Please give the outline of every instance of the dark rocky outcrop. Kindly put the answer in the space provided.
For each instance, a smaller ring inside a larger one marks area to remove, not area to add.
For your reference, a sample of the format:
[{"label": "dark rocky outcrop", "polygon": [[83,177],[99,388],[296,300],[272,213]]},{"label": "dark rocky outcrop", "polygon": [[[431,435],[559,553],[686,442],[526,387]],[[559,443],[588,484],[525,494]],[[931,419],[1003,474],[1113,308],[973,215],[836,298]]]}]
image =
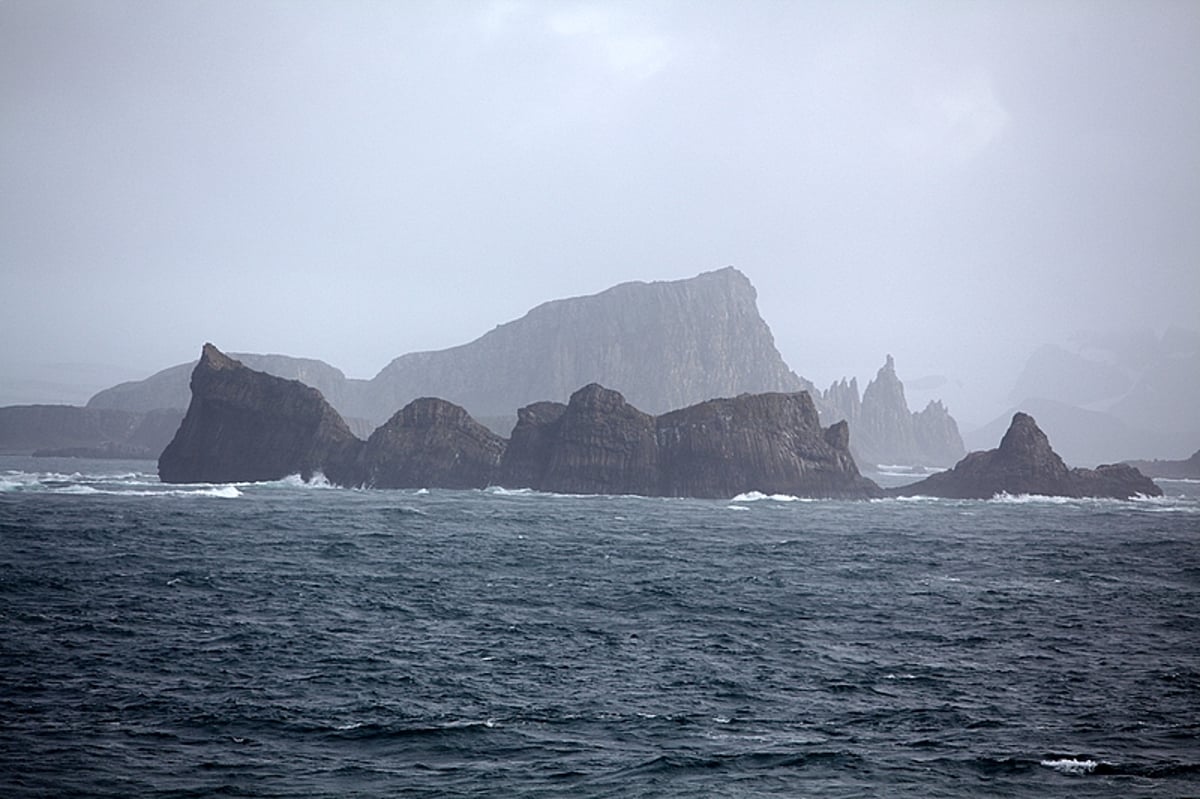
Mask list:
[{"label": "dark rocky outcrop", "polygon": [[1126,464],[1137,469],[1150,477],[1172,479],[1200,479],[1200,449],[1188,458],[1183,460],[1143,460],[1125,461]]},{"label": "dark rocky outcrop", "polygon": [[593,383],[575,391],[567,405],[541,403],[521,409],[501,470],[501,482],[511,487],[526,487],[561,493],[658,495],[658,451],[655,435],[655,418],[628,404],[620,393]]},{"label": "dark rocky outcrop", "polygon": [[664,496],[729,497],[751,491],[807,496],[864,498],[877,495],[880,489],[860,475],[848,450],[847,426],[843,423],[822,430],[813,402],[807,392],[758,394],[711,400],[655,417],[634,408],[621,394],[592,383],[573,394],[568,404],[540,403],[523,408],[500,468],[503,485],[567,493],[621,493]]},{"label": "dark rocky outcrop", "polygon": [[1076,497],[1104,497],[1127,498],[1137,495],[1159,496],[1162,492],[1151,480],[1132,467],[1122,464],[1101,466],[1096,469],[1070,469],[1051,447],[1048,439],[1030,415],[1017,412],[997,449],[971,452],[950,470],[933,475],[917,483],[891,490],[890,494],[898,496],[927,496],[967,499],[986,499],[1002,493]]},{"label": "dark rocky outcrop", "polygon": [[480,424],[461,407],[437,398],[420,398],[407,405],[370,436],[358,460],[356,482],[379,488],[408,488],[435,487],[460,489],[485,487],[494,483],[506,441]]},{"label": "dark rocky outcrop", "polygon": [[192,398],[181,426],[159,458],[159,476],[165,482],[226,482],[274,480],[297,473],[307,479],[319,471],[336,483],[354,484],[358,474],[353,470],[363,444],[317,390],[302,383],[255,371],[206,344],[191,377]]},{"label": "dark rocky outcrop", "polygon": [[839,381],[820,394],[818,407],[825,423],[844,420],[850,424],[850,446],[856,460],[866,468],[891,464],[931,466],[948,466],[961,458],[966,451],[957,424],[941,401],[932,401],[920,412],[910,412],[905,395],[904,386],[897,376],[891,354],[859,399],[857,380]]},{"label": "dark rocky outcrop", "polygon": [[182,425],[159,459],[160,478],[166,482],[219,482],[275,480],[295,473],[307,478],[320,471],[335,484],[387,488],[417,487],[478,488],[494,483],[556,492],[726,497],[752,490],[822,497],[864,497],[878,495],[879,488],[859,475],[848,449],[848,430],[845,422],[823,429],[807,392],[751,395],[709,401],[654,418],[634,407],[620,393],[592,383],[575,392],[568,403],[540,402],[522,408],[510,443],[481,426],[461,407],[439,398],[420,398],[406,405],[364,443],[355,437],[318,391],[299,382],[254,371],[207,344],[191,378],[192,399]]},{"label": "dark rocky outcrop", "polygon": [[815,497],[863,498],[877,495],[877,486],[860,475],[849,450],[849,428],[844,420],[822,430],[815,407],[808,392],[768,393],[712,400],[657,417],[656,424],[660,474],[659,493],[667,496],[726,497],[752,491]]}]

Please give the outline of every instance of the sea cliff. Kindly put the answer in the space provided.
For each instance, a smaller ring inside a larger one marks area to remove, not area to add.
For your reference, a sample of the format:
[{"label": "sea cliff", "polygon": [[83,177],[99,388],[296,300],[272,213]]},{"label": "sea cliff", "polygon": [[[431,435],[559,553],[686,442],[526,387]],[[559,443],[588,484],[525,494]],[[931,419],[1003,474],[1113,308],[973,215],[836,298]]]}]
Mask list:
[{"label": "sea cliff", "polygon": [[222,482],[278,479],[293,473],[308,477],[320,471],[333,483],[352,486],[478,488],[493,484],[567,493],[598,493],[664,496],[727,497],[750,491],[820,497],[864,498],[881,494],[876,484],[860,476],[849,451],[845,422],[823,429],[807,392],[757,394],[708,401],[655,417],[632,406],[620,393],[593,383],[573,393],[568,403],[539,402],[520,409],[510,442],[481,427],[463,408],[438,398],[421,398],[409,403],[364,442],[354,436],[317,390],[299,383],[252,370],[206,343],[191,379],[192,398],[185,419],[158,464],[164,482]]}]

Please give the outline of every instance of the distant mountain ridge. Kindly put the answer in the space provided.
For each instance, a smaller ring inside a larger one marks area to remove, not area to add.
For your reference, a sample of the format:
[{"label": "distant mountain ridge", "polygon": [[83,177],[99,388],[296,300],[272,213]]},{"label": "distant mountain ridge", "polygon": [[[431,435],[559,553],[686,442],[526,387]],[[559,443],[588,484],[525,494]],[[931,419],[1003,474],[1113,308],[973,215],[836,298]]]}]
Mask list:
[{"label": "distant mountain ridge", "polygon": [[1180,458],[1200,446],[1200,332],[1170,326],[1160,335],[1150,330],[1077,334],[1071,349],[1055,344],[1046,344],[1032,353],[1009,395],[1013,407],[990,423],[966,435],[966,444],[973,449],[984,446],[1004,429],[1009,415],[1019,408],[1033,411],[1068,463],[1085,465],[1154,457]]},{"label": "distant mountain ridge", "polygon": [[[354,426],[354,419],[365,420],[369,429],[385,422],[395,411],[417,397],[438,396],[463,407],[476,418],[512,417],[516,408],[542,400],[565,402],[580,385],[596,382],[612,387],[648,413],[658,413],[715,397],[770,391],[794,391],[814,388],[790,370],[776,348],[771,331],[757,311],[757,293],[747,277],[731,266],[683,280],[623,283],[593,295],[550,301],[466,344],[443,350],[410,353],[397,357],[370,380],[347,379],[341,371],[320,361],[275,355],[230,354],[251,368],[312,385]],[[87,407],[146,411],[161,407],[186,408],[189,400],[188,379],[196,362],[174,366],[141,381],[120,384],[94,395]]]},{"label": "distant mountain ridge", "polygon": [[[248,367],[318,388],[356,434],[364,437],[417,397],[439,397],[457,405],[501,435],[508,435],[516,421],[515,409],[542,401],[565,402],[579,386],[597,382],[619,392],[632,404],[652,416],[715,398],[751,393],[808,391],[824,425],[849,421],[851,450],[864,466],[887,464],[949,465],[965,452],[954,420],[939,402],[918,413],[910,412],[890,358],[860,400],[856,382],[836,384],[823,393],[788,367],[775,345],[773,335],[757,310],[757,292],[747,277],[735,268],[727,267],[683,280],[621,283],[597,294],[550,301],[466,344],[444,350],[411,353],[397,357],[370,380],[348,379],[341,371],[321,361],[277,355],[230,353]],[[141,381],[123,383],[93,395],[87,408],[143,412],[173,407],[181,417],[190,397],[188,381],[196,362],[173,366]]]}]

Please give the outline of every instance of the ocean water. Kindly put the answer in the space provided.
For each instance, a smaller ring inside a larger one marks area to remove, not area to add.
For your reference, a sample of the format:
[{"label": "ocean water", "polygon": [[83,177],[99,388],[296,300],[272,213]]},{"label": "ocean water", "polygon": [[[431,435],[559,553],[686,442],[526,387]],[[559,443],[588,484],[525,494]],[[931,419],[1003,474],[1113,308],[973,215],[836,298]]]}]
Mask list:
[{"label": "ocean water", "polygon": [[1163,481],[1168,497],[1125,502],[1007,497],[990,501],[806,501],[750,495],[726,501],[564,496],[508,491],[351,491],[298,481],[229,486],[162,486],[149,463],[0,458],[0,797],[321,797],[1200,796],[1200,501],[1196,484]]}]

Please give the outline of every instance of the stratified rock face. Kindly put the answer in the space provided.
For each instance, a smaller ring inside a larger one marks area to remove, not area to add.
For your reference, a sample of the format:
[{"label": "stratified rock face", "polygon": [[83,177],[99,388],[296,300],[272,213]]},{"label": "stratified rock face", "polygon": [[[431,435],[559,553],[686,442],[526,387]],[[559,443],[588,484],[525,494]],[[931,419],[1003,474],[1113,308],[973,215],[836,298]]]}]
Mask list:
[{"label": "stratified rock face", "polygon": [[656,417],[645,414],[626,402],[620,393],[592,384],[575,393],[568,404],[542,403],[522,408],[502,463],[501,480],[504,485],[567,493],[619,493],[662,496],[727,497],[750,491],[824,497],[867,497],[879,494],[877,486],[859,475],[848,449],[847,426],[843,423],[822,430],[815,408],[807,392],[750,395],[712,400]]},{"label": "stratified rock face", "polygon": [[806,496],[861,498],[875,494],[875,485],[860,476],[849,451],[848,425],[843,421],[824,430],[820,426],[817,412],[808,392],[745,395],[728,399],[715,399],[657,417],[655,425],[659,450],[660,483],[657,493],[667,496],[706,497],[728,497],[751,491]]},{"label": "stratified rock face", "polygon": [[858,462],[871,465],[891,464],[941,466],[951,465],[963,456],[965,448],[955,420],[940,401],[932,402],[920,413],[910,412],[902,383],[897,376],[892,356],[888,355],[885,363],[863,393],[860,402],[856,381],[838,381],[820,395],[820,410],[825,421],[845,420],[850,424],[851,448]]},{"label": "stratified rock face", "polygon": [[550,451],[554,445],[558,430],[557,422],[567,409],[567,404],[545,401],[532,404],[518,410],[517,421],[502,459],[502,484],[512,487],[531,487],[543,485],[549,463]]},{"label": "stratified rock face", "polygon": [[1129,466],[1102,466],[1095,470],[1069,468],[1053,450],[1047,438],[1031,416],[1017,412],[997,449],[970,453],[951,470],[933,475],[915,484],[895,489],[891,493],[902,496],[918,495],[951,498],[989,498],[1001,493],[1077,497],[1105,497],[1128,498],[1136,495],[1159,496],[1162,492],[1150,479]]},{"label": "stratified rock face", "polygon": [[[561,413],[556,413],[553,405],[543,403],[520,410],[502,469],[502,484],[512,487],[529,487],[551,492],[583,494],[657,494],[658,476],[654,418],[629,404],[620,393],[590,383],[574,393]],[[525,483],[521,478],[533,476],[533,481]]]},{"label": "stratified rock face", "polygon": [[295,473],[307,478],[321,470],[335,483],[356,483],[352,468],[362,444],[318,391],[297,381],[253,371],[207,343],[191,378],[192,398],[181,426],[159,458],[159,476],[165,482],[229,482],[275,480]]},{"label": "stratified rock face", "polygon": [[407,488],[436,487],[458,489],[485,487],[494,482],[506,442],[470,417],[461,407],[437,398],[420,398],[407,405],[370,436],[363,450],[359,464],[364,485],[380,488]]},{"label": "stratified rock face", "polygon": [[755,288],[737,269],[726,268],[681,281],[620,284],[596,295],[551,301],[467,344],[447,350],[407,354],[396,359],[371,380],[369,407],[351,408],[351,414],[374,418],[382,408],[394,409],[417,396],[439,396],[466,407],[475,417],[500,416],[539,400],[564,401],[580,386],[596,382],[620,391],[633,405],[655,414],[717,396],[729,396],[744,392],[795,391],[808,386],[787,367],[775,346],[771,332],[757,311]]}]

